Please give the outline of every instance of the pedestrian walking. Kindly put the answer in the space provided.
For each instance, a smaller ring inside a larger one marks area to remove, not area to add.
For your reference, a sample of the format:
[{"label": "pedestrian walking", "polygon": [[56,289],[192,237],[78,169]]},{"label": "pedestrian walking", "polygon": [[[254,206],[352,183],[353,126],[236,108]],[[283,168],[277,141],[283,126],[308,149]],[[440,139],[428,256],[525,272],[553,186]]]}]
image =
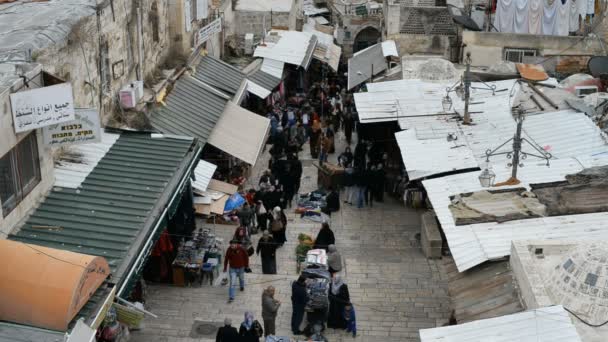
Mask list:
[{"label": "pedestrian walking", "polygon": [[270,225],[273,237],[278,246],[282,246],[286,241],[286,232],[287,220],[286,216],[283,211],[278,205],[273,210],[270,219]]},{"label": "pedestrian walking", "polygon": [[319,158],[319,164],[323,166],[323,163],[327,162],[328,156],[331,146],[331,140],[327,135],[323,133],[320,137],[319,140],[320,149]]},{"label": "pedestrian walking", "polygon": [[329,224],[326,222],[324,222],[315,240],[314,249],[323,249],[327,251],[329,245],[335,244],[335,237],[333,232],[330,228]]},{"label": "pedestrian walking", "polygon": [[350,164],[348,164],[345,169],[344,178],[343,176],[344,194],[345,192],[344,203],[352,205],[356,200],[356,195],[355,197],[356,190],[354,170]]},{"label": "pedestrian walking", "polygon": [[244,314],[245,318],[241,325],[239,330],[240,342],[259,342],[259,340],[263,335],[263,329],[261,325],[258,321],[254,319],[254,314],[248,311]]},{"label": "pedestrian walking", "polygon": [[365,192],[364,196],[366,205],[369,205],[369,207],[373,207],[373,203],[375,191],[377,187],[375,180],[376,172],[376,167],[372,164],[364,173],[364,182]]},{"label": "pedestrian walking", "polygon": [[231,326],[232,322],[231,318],[224,318],[224,326],[219,328],[216,337],[216,342],[240,342],[240,337],[237,329]]},{"label": "pedestrian walking", "polygon": [[258,242],[256,254],[261,255],[262,266],[262,270],[263,274],[276,274],[276,254],[277,244],[268,231],[264,231],[262,236]]},{"label": "pedestrian walking", "polygon": [[294,335],[299,335],[303,333],[300,330],[300,326],[302,322],[304,317],[305,307],[308,301],[308,296],[306,288],[306,279],[302,276],[300,276],[297,281],[292,284],[292,293],[291,297],[292,305],[291,330]]},{"label": "pedestrian walking", "polygon": [[334,244],[330,244],[328,247],[327,254],[327,260],[328,268],[329,272],[333,275],[333,274],[341,271],[342,269],[342,259],[341,255],[337,250],[336,246]]},{"label": "pedestrian walking", "polygon": [[245,227],[247,229],[247,233],[250,234],[251,232],[251,225],[253,217],[253,212],[248,202],[245,202],[241,208],[237,211],[237,217],[239,218],[239,222],[241,226]]},{"label": "pedestrian walking", "polygon": [[344,316],[344,311],[347,304],[350,303],[350,295],[347,286],[339,275],[335,275],[330,285],[329,298],[329,312],[327,324],[328,327],[338,329],[347,329],[347,322]]},{"label": "pedestrian walking", "polygon": [[343,120],[343,124],[344,132],[347,144],[350,146],[352,141],[352,136],[354,125],[353,117],[349,109],[346,113],[344,116]]},{"label": "pedestrian walking", "polygon": [[384,193],[386,181],[386,173],[383,167],[383,163],[379,163],[377,166],[376,172],[377,190],[377,201],[379,202],[383,202]]},{"label": "pedestrian walking", "polygon": [[352,333],[353,338],[355,338],[357,333],[356,320],[356,316],[354,308],[351,302],[345,306],[344,315],[347,325],[346,331],[350,333]]},{"label": "pedestrian walking", "polygon": [[256,215],[257,226],[258,230],[265,231],[267,228],[267,212],[262,201],[263,200],[258,200],[256,203],[255,211]]},{"label": "pedestrian walking", "polygon": [[294,183],[294,193],[296,196],[299,192],[300,187],[301,183],[301,179],[303,172],[303,168],[302,163],[299,159],[297,155],[293,155],[288,158],[291,165],[290,168],[291,175],[293,179]]},{"label": "pedestrian walking", "polygon": [[344,151],[338,158],[339,165],[340,165],[344,167],[350,166],[354,159],[354,156],[352,152],[351,153],[351,148],[347,146]]},{"label": "pedestrian walking", "polygon": [[281,304],[282,303],[274,298],[275,292],[275,288],[272,286],[270,286],[264,290],[262,296],[262,315],[264,326],[264,336],[275,335],[276,333],[276,328],[275,323],[278,310]]},{"label": "pedestrian walking", "polygon": [[240,290],[244,292],[245,284],[245,272],[249,267],[249,257],[246,250],[241,246],[237,240],[232,240],[228,249],[225,255],[224,264],[224,272],[227,272],[229,265],[229,276],[230,280],[229,289],[229,302],[233,301],[235,296],[237,277],[240,285]]}]

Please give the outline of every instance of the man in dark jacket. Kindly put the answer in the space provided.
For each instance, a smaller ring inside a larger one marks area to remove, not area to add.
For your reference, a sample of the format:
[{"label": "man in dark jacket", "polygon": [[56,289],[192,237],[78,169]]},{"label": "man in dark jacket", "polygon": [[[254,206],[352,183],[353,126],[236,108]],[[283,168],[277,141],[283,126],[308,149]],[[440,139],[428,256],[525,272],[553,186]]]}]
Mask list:
[{"label": "man in dark jacket", "polygon": [[219,328],[216,337],[216,342],[239,342],[240,338],[237,329],[231,326],[232,320],[226,317],[224,321],[224,326]]},{"label": "man in dark jacket", "polygon": [[291,327],[293,335],[298,335],[302,334],[299,328],[302,322],[304,315],[306,305],[308,301],[308,297],[306,289],[305,278],[302,276],[300,276],[297,281],[292,284],[292,294],[291,298],[292,302],[292,308]]}]

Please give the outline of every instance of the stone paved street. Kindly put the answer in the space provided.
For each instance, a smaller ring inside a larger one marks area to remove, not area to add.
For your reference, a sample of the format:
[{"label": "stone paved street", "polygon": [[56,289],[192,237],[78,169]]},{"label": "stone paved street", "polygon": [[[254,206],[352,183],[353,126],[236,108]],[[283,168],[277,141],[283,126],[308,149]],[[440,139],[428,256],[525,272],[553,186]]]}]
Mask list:
[{"label": "stone paved street", "polygon": [[[426,260],[422,254],[416,239],[420,224],[419,213],[408,208],[388,197],[385,203],[375,203],[373,208],[358,209],[347,205],[333,215],[331,224],[336,236],[337,246],[344,256],[346,267],[344,273],[357,314],[358,337],[354,339],[345,332],[328,329],[325,335],[330,341],[418,341],[418,329],[443,325],[449,317],[450,303],[447,293],[447,281],[440,271],[438,262]],[[277,252],[278,275],[262,275],[259,257],[253,256],[253,272],[246,277],[247,284],[244,292],[238,292],[234,303],[227,304],[227,287],[204,285],[200,287],[189,288],[155,285],[149,287],[147,308],[158,315],[158,319],[146,318],[145,329],[132,333],[132,341],[141,342],[184,341],[209,341],[215,339],[215,332],[206,336],[190,337],[194,320],[221,325],[225,316],[232,318],[235,327],[242,321],[244,311],[251,310],[261,322],[261,292],[266,286],[273,285],[277,290],[277,298],[283,302],[277,321],[277,335],[290,335],[290,284],[297,278],[294,252],[299,232],[315,236],[321,225],[302,220],[291,212],[288,216],[288,242]],[[316,168],[306,161],[301,192],[316,189]],[[234,230],[235,226],[216,226],[215,232],[228,240]],[[252,179],[257,182],[257,176],[267,162],[268,152],[259,161]],[[253,238],[257,243],[258,235]]]}]

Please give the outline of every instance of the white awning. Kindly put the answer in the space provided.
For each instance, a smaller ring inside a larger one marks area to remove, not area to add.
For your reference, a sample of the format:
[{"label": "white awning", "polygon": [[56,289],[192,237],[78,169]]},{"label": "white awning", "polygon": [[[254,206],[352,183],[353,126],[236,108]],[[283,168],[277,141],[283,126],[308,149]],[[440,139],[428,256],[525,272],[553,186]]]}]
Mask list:
[{"label": "white awning", "polygon": [[276,60],[269,58],[264,58],[262,63],[261,70],[266,73],[281,79],[283,78],[284,62]]},{"label": "white awning", "polygon": [[207,162],[203,160],[200,160],[197,166],[194,171],[195,178],[196,178],[192,185],[195,191],[202,192],[206,191],[208,186],[217,167],[217,166],[211,163]]},{"label": "white awning", "polygon": [[270,120],[247,110],[230,101],[226,105],[223,113],[212,132],[208,140],[208,143],[237,158],[249,164],[254,165],[265,143],[270,124]]},{"label": "white awning", "polygon": [[353,57],[348,60],[348,88],[349,90],[369,80],[374,76],[384,71],[388,68],[386,57],[393,56],[398,56],[397,48],[394,41],[389,41],[391,40],[376,44],[354,54]]},{"label": "white awning", "polygon": [[[317,38],[312,34],[307,32],[272,30],[266,36],[264,40],[264,44],[258,45],[254,52],[254,57],[267,58],[302,67],[307,70],[312,59],[314,50],[317,44]],[[266,71],[263,66],[262,70]]]},{"label": "white awning", "polygon": [[316,29],[316,21],[310,17],[308,23],[303,25],[303,32],[307,32],[311,33],[317,37],[318,41],[313,55],[315,59],[327,64],[336,72],[338,70],[342,49],[334,43],[334,37],[330,34],[322,32]]}]

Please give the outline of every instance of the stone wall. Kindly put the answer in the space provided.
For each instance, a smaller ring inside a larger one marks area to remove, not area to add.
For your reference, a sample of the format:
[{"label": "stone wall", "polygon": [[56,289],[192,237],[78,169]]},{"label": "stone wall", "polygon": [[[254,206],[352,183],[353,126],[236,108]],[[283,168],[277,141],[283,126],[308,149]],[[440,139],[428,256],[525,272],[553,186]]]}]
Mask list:
[{"label": "stone wall", "polygon": [[539,56],[550,56],[554,55],[569,56],[578,55],[589,56],[602,53],[602,48],[597,38],[589,37],[578,43],[581,39],[580,37],[552,36],[492,32],[481,32],[465,31],[462,35],[463,43],[465,47],[464,53],[471,52],[472,66],[490,66],[495,64],[503,59],[504,48],[515,48],[536,49]]},{"label": "stone wall", "polygon": [[437,224],[434,212],[430,211],[425,213],[421,217],[421,244],[422,250],[425,256],[429,259],[437,259],[441,258],[442,254],[442,247],[443,243],[441,235],[438,224]]},{"label": "stone wall", "polygon": [[[74,91],[74,98],[76,106],[100,108],[102,124],[106,122],[116,108],[118,91],[128,83],[137,80],[139,45],[137,30],[137,2],[128,0],[115,0],[113,10],[109,3],[104,7],[99,9],[97,15],[86,17],[73,27],[68,37],[68,45],[61,47],[52,46],[41,51],[33,52],[37,62],[43,64],[44,69],[72,83]],[[141,75],[144,80],[150,77],[164,61],[169,52],[170,39],[169,32],[168,0],[140,0],[142,27],[143,62],[141,66]]]},{"label": "stone wall", "polygon": [[391,39],[395,41],[399,51],[400,56],[413,55],[420,55],[429,54],[441,56],[447,59],[450,59],[450,40],[454,38],[446,36],[435,36],[408,34],[398,34],[396,35],[388,36],[387,39]]},{"label": "stone wall", "polygon": [[[36,130],[41,179],[39,183],[5,218],[0,208],[0,238],[3,238],[13,230],[39,202],[43,199],[45,195],[51,188],[54,181],[52,152],[50,148],[43,146],[41,129]],[[8,89],[4,92],[0,94],[0,156],[4,156],[9,151],[31,132],[31,131],[15,135],[9,97],[10,92],[15,91],[20,88],[24,91],[23,83],[20,79],[12,86],[12,90]],[[42,81],[39,75],[35,77],[41,71],[41,66],[38,66],[24,75],[28,78],[33,80],[29,83],[33,88],[37,84],[41,84]]]},{"label": "stone wall", "polygon": [[[264,27],[268,32],[273,27],[295,28],[295,17],[292,16],[290,12],[272,12],[272,18],[269,12],[241,11],[234,11],[234,17],[235,23],[234,32],[237,38],[241,38],[248,33],[252,33],[255,35],[256,39],[261,37],[264,31]],[[289,22],[293,19],[293,23]]]}]

